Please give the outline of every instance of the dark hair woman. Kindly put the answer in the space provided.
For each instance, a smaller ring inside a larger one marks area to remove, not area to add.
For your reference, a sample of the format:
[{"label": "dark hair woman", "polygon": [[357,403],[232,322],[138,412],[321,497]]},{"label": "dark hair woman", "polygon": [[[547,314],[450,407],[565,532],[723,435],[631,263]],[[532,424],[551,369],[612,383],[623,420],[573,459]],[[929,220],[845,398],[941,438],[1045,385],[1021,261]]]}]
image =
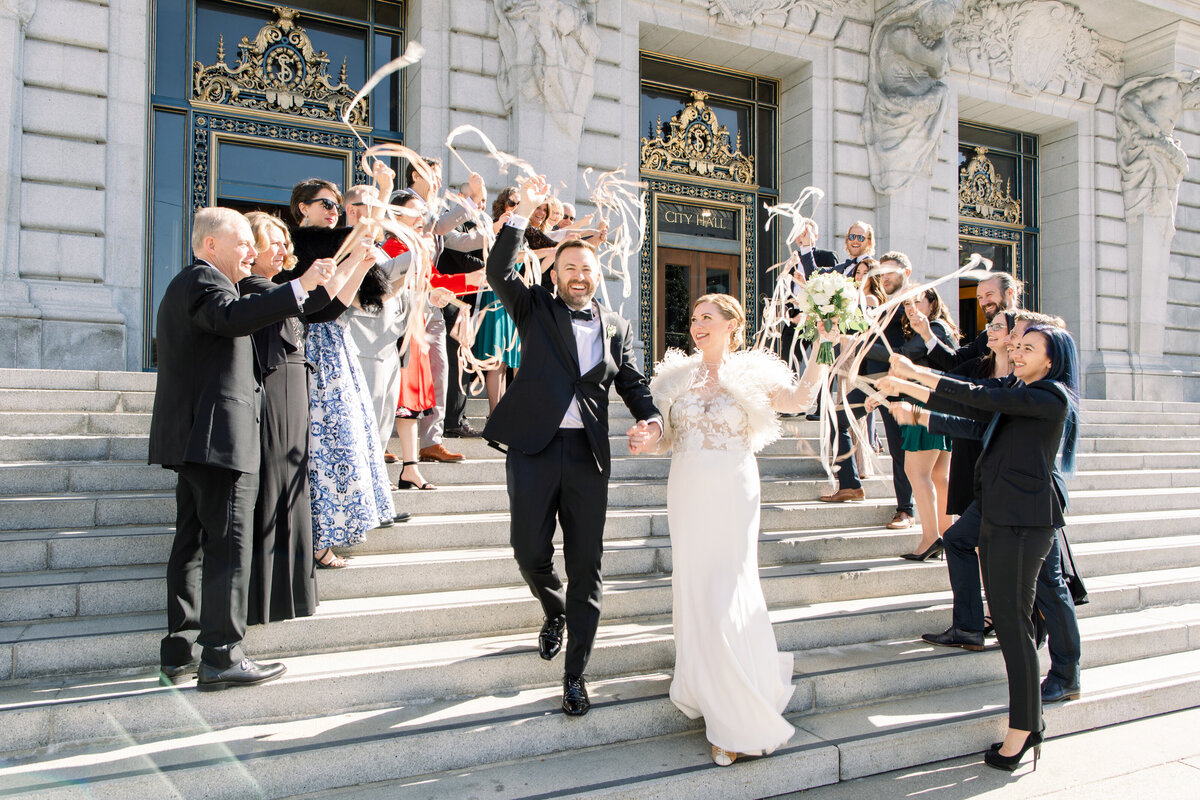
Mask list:
[{"label": "dark hair woman", "polygon": [[[1045,326],[1031,325],[1012,350],[1013,374],[1019,381],[1011,387],[985,387],[963,382],[914,365],[902,357],[892,357],[891,377],[880,382],[881,392],[902,393],[926,402],[931,392],[992,415],[983,434],[983,451],[976,468],[976,484],[982,517],[979,548],[985,590],[1005,662],[1009,688],[1009,728],[1005,740],[984,754],[987,765],[1012,772],[1028,748],[1034,748],[1036,760],[1043,738],[1039,669],[1032,619],[1036,580],[1057,529],[1064,526],[1062,500],[1052,481],[1056,455],[1061,451],[1060,466],[1063,474],[1073,474],[1078,431],[1078,358],[1075,342],[1066,330]],[[931,411],[917,411],[918,421],[927,426]]]}]

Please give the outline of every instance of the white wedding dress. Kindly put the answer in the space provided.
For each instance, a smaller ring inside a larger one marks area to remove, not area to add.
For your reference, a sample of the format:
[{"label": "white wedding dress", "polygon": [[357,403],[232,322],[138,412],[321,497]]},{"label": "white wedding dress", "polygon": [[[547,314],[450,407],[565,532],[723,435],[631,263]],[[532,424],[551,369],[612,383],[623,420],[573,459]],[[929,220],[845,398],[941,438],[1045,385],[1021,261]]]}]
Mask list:
[{"label": "white wedding dress", "polygon": [[757,547],[760,518],[760,476],[751,445],[747,415],[727,390],[711,376],[681,394],[668,411],[674,434],[668,490],[668,515],[673,558],[673,614],[676,662],[669,698],[690,718],[704,717],[709,742],[729,752],[765,755],[790,739],[795,729],[781,716],[793,694],[791,653],[779,653],[758,577]]}]

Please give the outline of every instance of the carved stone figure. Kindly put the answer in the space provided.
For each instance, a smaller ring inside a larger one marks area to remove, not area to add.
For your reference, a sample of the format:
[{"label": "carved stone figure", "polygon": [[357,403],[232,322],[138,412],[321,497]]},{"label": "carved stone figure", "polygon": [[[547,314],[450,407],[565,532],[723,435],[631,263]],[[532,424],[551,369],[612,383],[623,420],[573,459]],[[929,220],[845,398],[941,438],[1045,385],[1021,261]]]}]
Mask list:
[{"label": "carved stone figure", "polygon": [[1158,217],[1174,230],[1173,220],[1180,182],[1188,168],[1188,158],[1180,143],[1172,134],[1184,110],[1200,109],[1200,72],[1190,71],[1138,78],[1126,83],[1119,92],[1116,101],[1118,152],[1126,210],[1130,219],[1143,215]]},{"label": "carved stone figure", "polygon": [[499,81],[500,96],[510,111],[526,102],[542,106],[570,141],[577,142],[581,133],[582,120],[593,95],[593,73],[600,42],[595,26],[595,0],[496,0],[501,58]]},{"label": "carved stone figure", "polygon": [[938,141],[948,108],[948,88],[942,79],[949,70],[949,46],[947,34],[957,9],[951,0],[913,0],[895,8],[876,21],[872,32],[866,106],[863,117],[863,130],[868,149],[872,183],[878,193],[891,194],[907,186],[917,177],[931,174]]},{"label": "carved stone figure", "polygon": [[710,0],[709,14],[713,16],[719,16],[724,22],[738,27],[747,28],[758,25],[767,14],[787,13],[796,9],[808,12],[811,16],[819,12],[838,17],[847,16],[864,17],[867,13],[866,4],[860,0]]},{"label": "carved stone figure", "polygon": [[1043,91],[1055,79],[1067,84],[1114,79],[1119,75],[1121,62],[1119,55],[1106,49],[1099,35],[1086,26],[1084,14],[1075,6],[1058,0],[1020,0],[1016,2],[1001,2],[997,0],[968,0],[963,10],[963,20],[953,33],[954,44],[971,69],[993,74],[996,69],[1009,72],[1011,87],[1018,93],[1032,95]]}]

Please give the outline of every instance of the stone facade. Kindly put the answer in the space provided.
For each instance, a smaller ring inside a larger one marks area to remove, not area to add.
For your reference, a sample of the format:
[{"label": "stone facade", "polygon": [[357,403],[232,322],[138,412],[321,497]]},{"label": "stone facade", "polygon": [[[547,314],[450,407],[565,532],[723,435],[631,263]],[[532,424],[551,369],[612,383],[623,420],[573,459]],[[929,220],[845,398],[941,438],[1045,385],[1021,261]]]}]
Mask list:
[{"label": "stone facade", "polygon": [[[892,3],[831,0],[409,0],[406,34],[426,46],[425,60],[407,71],[406,143],[424,153],[442,153],[446,133],[460,124],[476,125],[501,148],[546,168],[564,196],[586,197],[585,170],[637,169],[639,137],[639,53],[644,51],[771,77],[780,81],[777,139],[780,189],[785,202],[813,184],[827,192],[816,212],[826,246],[837,249],[835,234],[860,217],[874,223],[881,244],[910,253],[920,276],[944,275],[958,265],[957,122],[965,121],[1037,134],[1041,146],[1038,177],[1042,308],[1063,315],[1080,342],[1089,397],[1200,400],[1200,172],[1184,169],[1172,215],[1137,213],[1123,184],[1119,103],[1141,79],[1186,73],[1200,62],[1200,13],[1133,1],[1117,4],[1094,0],[898,0]],[[0,88],[0,212],[5,223],[0,236],[0,366],[141,368],[144,353],[148,30],[145,4],[121,0],[0,0],[0,29],[6,78]],[[1200,155],[1200,115],[1188,94],[1176,114],[1147,136],[1170,136],[1192,159]],[[540,38],[552,55],[528,62],[504,49],[514,31],[499,22],[501,10],[531,12],[517,37]],[[914,103],[903,73],[922,63],[938,102]],[[882,152],[917,153],[923,140],[933,144],[900,181]],[[466,135],[457,149],[482,164],[482,146]],[[574,108],[559,108],[551,83],[572,93]],[[465,178],[460,164],[450,161],[450,183]],[[955,14],[947,29],[938,23],[949,7]]]}]

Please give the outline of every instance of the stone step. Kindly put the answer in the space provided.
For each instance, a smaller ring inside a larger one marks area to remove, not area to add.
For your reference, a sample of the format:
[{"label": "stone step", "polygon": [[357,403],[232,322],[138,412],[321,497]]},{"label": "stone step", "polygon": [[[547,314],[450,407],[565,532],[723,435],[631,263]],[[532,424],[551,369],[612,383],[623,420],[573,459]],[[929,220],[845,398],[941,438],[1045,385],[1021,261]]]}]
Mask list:
[{"label": "stone step", "polygon": [[39,461],[44,462],[75,461],[132,461],[145,464],[148,456],[148,440],[145,434],[132,435],[58,435],[36,436],[0,436],[0,460],[11,462]]},{"label": "stone step", "polygon": [[1124,436],[1114,436],[1105,438],[1080,438],[1077,448],[1078,453],[1126,453],[1185,452],[1192,453],[1200,451],[1200,437],[1152,438],[1140,438]]},{"label": "stone step", "polygon": [[[103,741],[119,729],[122,736],[175,735],[223,729],[249,722],[296,720],[324,716],[330,696],[339,698],[339,712],[360,711],[406,701],[475,696],[555,685],[560,664],[529,663],[535,654],[528,634],[292,657],[284,679],[256,690],[251,707],[240,693],[198,693],[192,680],[173,690],[156,686],[153,671],[113,675],[101,682],[94,676],[69,677],[59,681],[16,682],[0,688],[0,753]],[[886,698],[1002,679],[1004,666],[997,647],[971,654],[894,638],[796,651],[795,679],[802,696],[796,708],[818,711],[861,705]],[[1200,623],[1200,607],[1195,604],[1084,618],[1080,622],[1085,668],[1118,663],[1135,653],[1142,657],[1187,651]],[[675,658],[669,618],[652,621],[604,625],[598,637],[592,673],[596,679],[670,671]],[[800,638],[800,626],[834,625],[836,610],[829,608],[824,614],[777,623],[775,632],[780,649],[789,650]],[[911,624],[900,611],[888,611],[890,621]],[[180,706],[190,708],[190,714],[178,714]]]},{"label": "stone step", "polygon": [[47,412],[28,411],[10,412],[0,413],[0,436],[37,436],[46,435],[57,436],[75,434],[131,434],[148,435],[151,417],[150,413],[116,412],[77,412],[69,411]]},{"label": "stone step", "polygon": [[156,372],[127,372],[84,370],[51,370],[4,368],[0,370],[0,388],[24,390],[84,390],[153,392],[156,384]]},{"label": "stone step", "polygon": [[[314,616],[277,624],[250,627],[245,640],[247,651],[263,658],[346,650],[360,650],[397,644],[497,635],[519,631],[536,631],[542,622],[540,609],[523,584],[479,589],[323,601]],[[775,619],[832,602],[841,602],[843,610],[858,609],[859,618],[840,617],[833,629],[806,629],[801,649],[877,639],[890,635],[876,627],[879,606],[911,605],[914,592],[926,593],[919,602],[927,607],[948,601],[944,568],[936,564],[915,564],[892,558],[816,564],[790,564],[764,567],[761,571],[763,591]],[[160,612],[58,619],[0,624],[0,680],[135,668],[155,663],[166,617]],[[1200,566],[1173,567],[1146,572],[1086,576],[1092,602],[1083,608],[1089,615],[1200,600]],[[616,578],[606,582],[604,614],[608,622],[633,621],[671,613],[670,577],[653,575]]]},{"label": "stone step", "polygon": [[[163,564],[0,574],[0,622],[161,611],[166,594]],[[354,555],[346,569],[323,572],[320,577],[322,602],[392,595],[400,588],[407,594],[512,586],[517,578],[510,548],[505,547],[411,553]],[[819,571],[822,564],[848,563],[852,569],[865,562],[895,557],[913,547],[915,536],[852,535],[830,539],[824,531],[819,535],[769,535],[759,545],[759,562],[764,575],[771,568],[804,565]],[[1081,574],[1095,577],[1113,569],[1145,571],[1200,565],[1200,535],[1183,535],[1118,542],[1076,543],[1073,551]],[[668,539],[661,537],[610,541],[604,553],[604,573],[606,580],[671,574],[672,553]],[[565,571],[560,551],[555,559],[561,575]],[[920,591],[928,584],[915,581],[910,588]],[[937,578],[926,589],[937,591]]]},{"label": "stone step", "polygon": [[149,413],[153,407],[154,391],[74,390],[48,389],[24,389],[0,388],[0,412],[134,412]]},{"label": "stone step", "polygon": [[[47,570],[70,570],[112,566],[166,563],[174,530],[170,524],[62,529],[0,531],[0,542],[6,557],[0,561],[0,574]],[[509,528],[507,513],[419,517],[401,526],[371,531],[364,543],[341,552],[355,559],[360,555],[452,550],[508,546]],[[804,548],[807,554],[798,560],[850,559],[905,552],[915,545],[919,535],[916,531],[889,531],[879,523],[886,511],[871,526],[835,525],[820,530],[791,528],[784,524],[765,531],[760,540],[760,549],[785,539],[789,548]],[[1072,543],[1125,540],[1196,533],[1196,510],[1188,509],[1067,515],[1067,529]],[[609,543],[668,534],[664,508],[643,510],[611,510],[608,516],[605,538]],[[561,543],[561,533],[556,533],[555,541]]]},{"label": "stone step", "polygon": [[[434,796],[477,796],[463,783],[445,787],[435,774],[558,754],[573,756],[635,741],[675,735],[691,748],[686,762],[716,775],[718,768],[703,766],[707,756],[699,721],[689,721],[667,700],[668,674],[592,682],[592,712],[580,720],[552,712],[560,689],[554,686],[488,696],[424,703],[393,703],[383,708],[300,721],[255,722],[217,734],[208,731],[162,741],[152,737],[63,748],[48,756],[0,767],[0,776],[17,791],[48,797],[73,797],[84,786],[91,797],[203,796],[212,798],[279,797],[381,781],[412,779],[383,796],[410,796],[407,787],[468,792]],[[786,774],[789,789],[843,780],[982,749],[997,738],[1006,717],[1006,689],[994,680],[820,714],[810,713],[799,691],[787,713],[800,730],[769,759],[749,760]],[[1088,690],[1082,699],[1047,710],[1050,736],[1193,706],[1200,683],[1200,652],[1186,651],[1086,669],[1081,677]],[[621,765],[642,772],[642,781],[653,781],[665,765],[674,774],[679,762],[663,765],[651,749]],[[564,787],[607,792],[610,797],[630,797],[626,787],[606,783]],[[562,778],[590,777],[572,768]],[[749,773],[737,784],[744,793]]]},{"label": "stone step", "polygon": [[52,463],[39,461],[0,463],[0,495],[64,493],[147,490],[174,491],[176,474],[159,466],[136,462],[86,461]]},{"label": "stone step", "polygon": [[[135,524],[171,524],[175,516],[174,491],[151,492],[90,492],[0,497],[0,531]],[[829,488],[829,484],[819,480],[764,479],[762,483],[763,511],[763,530],[776,530],[801,524],[796,517],[802,517],[806,527],[882,524],[888,520],[890,481],[880,476],[866,481],[867,501],[827,505],[814,499]],[[1118,513],[1134,508],[1147,510],[1200,509],[1200,488],[1192,486],[1148,488],[1080,490],[1071,491],[1072,511],[1079,514]],[[419,515],[442,515],[450,513],[507,513],[507,488],[501,484],[467,486],[446,486],[430,491],[410,490],[392,492],[397,509]],[[630,481],[612,481],[609,491],[609,508],[660,509],[665,505],[666,485],[660,481]]]}]

